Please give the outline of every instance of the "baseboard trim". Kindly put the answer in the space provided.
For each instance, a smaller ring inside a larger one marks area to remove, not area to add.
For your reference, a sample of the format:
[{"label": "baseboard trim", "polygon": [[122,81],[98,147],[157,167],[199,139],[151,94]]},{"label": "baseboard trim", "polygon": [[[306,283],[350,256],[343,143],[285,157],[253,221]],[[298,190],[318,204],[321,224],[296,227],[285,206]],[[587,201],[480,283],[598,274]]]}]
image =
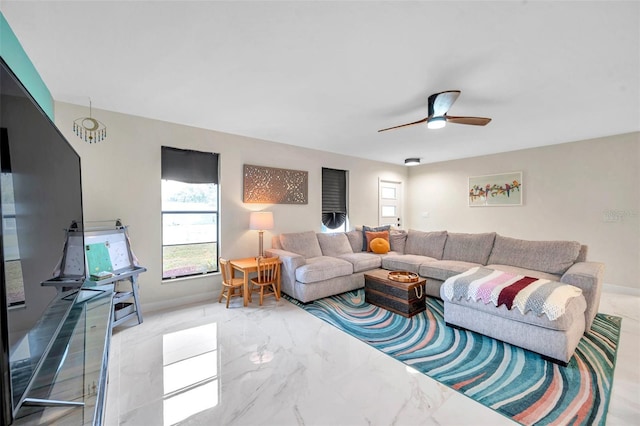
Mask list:
[{"label": "baseboard trim", "polygon": [[177,308],[187,305],[202,303],[207,300],[210,303],[218,303],[218,298],[220,290],[218,289],[213,291],[194,294],[178,298],[173,298],[170,300],[165,300],[156,302],[144,303],[142,305],[142,309],[143,313],[160,311]]},{"label": "baseboard trim", "polygon": [[610,293],[629,295],[633,296],[640,297],[640,289],[610,284],[605,283],[603,286],[603,291]]},{"label": "baseboard trim", "polygon": [[[217,302],[217,298],[220,290],[218,286],[213,292],[206,292],[194,294],[178,298],[173,298],[170,300],[166,300],[148,303],[142,303],[143,312],[149,312],[160,311],[200,302],[204,300],[209,300]],[[604,283],[603,286],[603,290],[609,293],[627,295],[638,297],[640,297],[640,289]]]}]

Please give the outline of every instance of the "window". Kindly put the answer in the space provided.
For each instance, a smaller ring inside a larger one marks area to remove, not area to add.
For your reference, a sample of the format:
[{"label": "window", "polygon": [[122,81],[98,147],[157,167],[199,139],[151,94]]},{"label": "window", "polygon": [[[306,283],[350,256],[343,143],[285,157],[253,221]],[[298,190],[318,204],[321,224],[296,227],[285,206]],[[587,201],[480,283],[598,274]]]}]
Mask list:
[{"label": "window", "polygon": [[163,279],[168,279],[215,272],[218,270],[218,154],[162,147],[162,247]]},{"label": "window", "polygon": [[322,216],[323,230],[338,231],[347,231],[347,171],[327,168],[322,168]]},{"label": "window", "polygon": [[0,210],[2,213],[2,233],[2,248],[4,252],[4,272],[5,276],[7,305],[10,307],[24,305],[25,303],[25,295],[22,269],[17,230],[13,178],[11,167],[10,153],[6,127],[0,130],[0,160],[1,164],[0,177],[1,203]]}]

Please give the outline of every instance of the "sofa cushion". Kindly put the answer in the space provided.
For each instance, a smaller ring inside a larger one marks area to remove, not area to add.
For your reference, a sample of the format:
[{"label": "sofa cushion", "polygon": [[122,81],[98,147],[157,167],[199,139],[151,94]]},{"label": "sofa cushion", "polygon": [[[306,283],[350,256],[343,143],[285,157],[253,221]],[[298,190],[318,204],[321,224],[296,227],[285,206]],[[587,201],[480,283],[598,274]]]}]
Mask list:
[{"label": "sofa cushion", "polygon": [[281,234],[279,239],[284,250],[302,255],[307,259],[322,256],[322,252],[315,232],[311,231],[306,232]]},{"label": "sofa cushion", "polygon": [[510,238],[497,235],[495,241],[491,254],[487,263],[513,266],[555,274],[563,274],[577,259],[581,248],[580,243],[573,241],[533,241]]},{"label": "sofa cushion", "polygon": [[440,288],[440,296],[445,302],[445,310],[447,310],[447,304],[460,305],[470,308],[472,311],[467,312],[468,315],[473,315],[474,311],[480,311],[503,318],[505,327],[509,325],[509,320],[515,321],[555,330],[568,330],[572,328],[577,321],[582,321],[586,307],[586,302],[583,296],[571,298],[567,303],[564,315],[552,321],[545,315],[538,315],[532,311],[528,311],[524,315],[515,307],[510,310],[503,304],[497,307],[492,303],[485,304],[481,301],[473,301],[463,298],[464,299],[450,301],[446,298],[444,286]]},{"label": "sofa cushion", "polygon": [[522,275],[535,278],[542,279],[547,279],[551,281],[560,281],[561,275],[557,275],[535,270],[528,269],[514,266],[497,264],[490,264],[485,267],[487,268],[512,273],[518,275]]},{"label": "sofa cushion", "polygon": [[410,254],[398,255],[391,255],[389,254],[382,257],[382,268],[393,271],[406,271],[418,273],[420,266],[424,263],[437,260],[431,257]]},{"label": "sofa cushion", "polygon": [[588,246],[586,245],[581,245],[580,251],[575,263],[584,262],[588,261],[587,260]]},{"label": "sofa cushion", "polygon": [[352,264],[354,273],[380,268],[381,264],[381,256],[371,253],[361,252],[353,253],[340,255],[338,259],[346,260]]},{"label": "sofa cushion", "polygon": [[376,232],[370,231],[366,231],[365,234],[366,240],[367,252],[372,252],[371,243],[374,239],[379,238],[385,239],[388,243],[389,237],[389,231],[380,231]]},{"label": "sofa cushion", "polygon": [[408,254],[424,256],[430,257],[436,259],[442,259],[443,251],[448,231],[426,232],[409,229],[405,246],[405,253]]},{"label": "sofa cushion", "polygon": [[353,272],[353,265],[347,261],[333,257],[323,256],[306,258],[306,264],[297,268],[295,272],[296,280],[302,283],[311,283],[318,282],[341,276],[350,276]]},{"label": "sofa cushion", "polygon": [[271,248],[276,249],[283,250],[283,248],[280,241],[280,235],[273,235],[271,239]]},{"label": "sofa cushion", "polygon": [[357,253],[362,251],[364,236],[363,238],[363,233],[360,229],[346,232],[347,237],[354,253]]},{"label": "sofa cushion", "polygon": [[442,260],[456,260],[486,265],[492,249],[496,235],[496,232],[490,233],[471,234],[459,233],[448,233],[443,253]]},{"label": "sofa cushion", "polygon": [[421,265],[418,272],[420,276],[444,281],[452,276],[454,276],[466,271],[471,268],[481,266],[480,264],[463,261],[451,260],[437,260],[432,262],[424,263]]},{"label": "sofa cushion", "polygon": [[391,229],[389,239],[390,246],[390,250],[396,252],[400,254],[404,254],[407,236],[407,230],[395,230]]},{"label": "sofa cushion", "polygon": [[323,256],[329,256],[336,257],[342,254],[353,253],[353,250],[345,233],[339,232],[341,233],[320,233],[316,234]]},{"label": "sofa cushion", "polygon": [[367,247],[366,232],[370,232],[389,231],[390,229],[390,225],[386,225],[377,227],[370,227],[366,225],[362,227],[363,242],[361,251],[367,251]]}]

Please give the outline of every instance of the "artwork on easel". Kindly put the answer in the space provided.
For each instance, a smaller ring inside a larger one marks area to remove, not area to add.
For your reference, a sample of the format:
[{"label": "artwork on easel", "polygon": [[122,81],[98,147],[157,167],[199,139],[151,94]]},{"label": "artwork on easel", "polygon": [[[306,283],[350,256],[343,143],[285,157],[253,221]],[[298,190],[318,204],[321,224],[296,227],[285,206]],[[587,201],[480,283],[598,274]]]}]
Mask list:
[{"label": "artwork on easel", "polygon": [[89,274],[94,274],[102,272],[113,272],[113,267],[109,251],[106,243],[101,242],[101,243],[86,244],[86,255],[88,271]]},{"label": "artwork on easel", "polygon": [[85,260],[83,240],[82,236],[78,233],[68,233],[64,256],[64,264],[60,276],[63,277],[72,277],[77,278],[84,277],[85,273]]},{"label": "artwork on easel", "polygon": [[[129,254],[129,249],[124,228],[107,231],[86,231],[84,236],[85,240],[85,249],[87,256],[87,262],[89,265],[89,273],[102,272],[100,271],[115,272],[127,269],[131,269],[133,267],[131,258]],[[90,252],[95,247],[98,251],[91,256],[96,257],[93,267],[90,259]],[[109,267],[112,269],[103,269],[97,270],[94,268],[102,266]],[[103,255],[105,258],[98,258]]]},{"label": "artwork on easel", "polygon": [[111,275],[133,270],[138,268],[137,259],[130,249],[129,242],[125,227],[119,225],[114,229],[102,229],[82,231],[72,230],[68,231],[62,258],[53,275],[58,278],[76,279],[85,278],[98,274]]}]

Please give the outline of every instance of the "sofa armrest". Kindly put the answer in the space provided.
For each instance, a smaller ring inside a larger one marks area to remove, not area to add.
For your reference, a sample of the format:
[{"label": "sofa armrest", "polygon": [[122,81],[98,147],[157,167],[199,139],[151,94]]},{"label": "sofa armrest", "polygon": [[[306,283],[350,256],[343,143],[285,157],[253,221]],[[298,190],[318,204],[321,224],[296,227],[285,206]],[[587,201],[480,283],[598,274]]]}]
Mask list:
[{"label": "sofa armrest", "polygon": [[294,297],[294,287],[296,280],[295,273],[297,268],[306,264],[305,258],[301,255],[280,249],[269,248],[271,249],[265,249],[265,253],[267,257],[279,257],[282,263],[281,266],[281,287],[284,292]]},{"label": "sofa armrest", "polygon": [[586,325],[586,332],[590,329],[593,320],[598,311],[602,287],[602,278],[604,271],[604,264],[597,262],[577,262],[568,269],[562,276],[560,280],[562,283],[571,284],[581,289],[587,303],[587,309],[585,313]]}]

